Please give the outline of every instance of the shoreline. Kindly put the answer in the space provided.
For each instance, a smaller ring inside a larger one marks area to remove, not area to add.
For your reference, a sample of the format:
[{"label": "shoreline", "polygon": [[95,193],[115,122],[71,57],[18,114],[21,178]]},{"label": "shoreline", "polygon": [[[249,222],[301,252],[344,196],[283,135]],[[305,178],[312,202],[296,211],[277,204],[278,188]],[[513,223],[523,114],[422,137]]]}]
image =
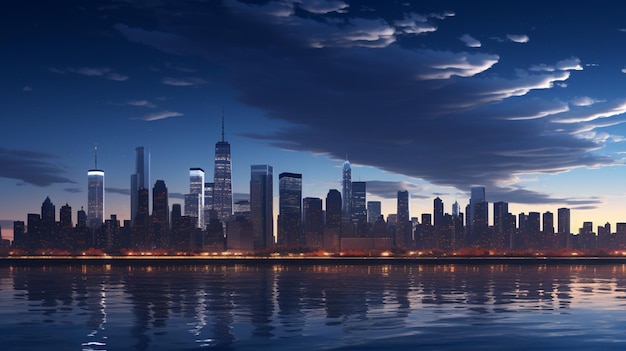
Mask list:
[{"label": "shoreline", "polygon": [[545,265],[550,264],[626,264],[626,257],[606,256],[574,256],[570,257],[554,256],[459,256],[431,257],[372,257],[368,256],[332,257],[303,257],[299,256],[289,257],[285,256],[275,257],[229,256],[11,256],[7,257],[0,257],[0,266],[45,265],[86,265],[175,265],[184,264],[191,265],[224,264],[231,265],[235,264],[266,265],[294,264],[303,265],[327,265],[348,264],[352,265],[377,264],[443,265],[464,264],[476,265],[489,264],[510,264],[514,265],[525,264]]}]

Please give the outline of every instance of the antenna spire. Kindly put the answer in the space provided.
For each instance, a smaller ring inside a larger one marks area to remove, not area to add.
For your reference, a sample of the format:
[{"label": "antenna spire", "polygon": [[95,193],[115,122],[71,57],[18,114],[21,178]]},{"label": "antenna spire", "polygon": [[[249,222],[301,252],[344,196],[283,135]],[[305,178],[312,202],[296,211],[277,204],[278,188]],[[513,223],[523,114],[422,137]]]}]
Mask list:
[{"label": "antenna spire", "polygon": [[224,111],[222,106],[222,132],[221,130],[222,142],[226,141],[225,140],[224,123]]},{"label": "antenna spire", "polygon": [[94,149],[94,154],[95,168],[93,169],[98,169],[97,162],[97,144],[95,144]]}]

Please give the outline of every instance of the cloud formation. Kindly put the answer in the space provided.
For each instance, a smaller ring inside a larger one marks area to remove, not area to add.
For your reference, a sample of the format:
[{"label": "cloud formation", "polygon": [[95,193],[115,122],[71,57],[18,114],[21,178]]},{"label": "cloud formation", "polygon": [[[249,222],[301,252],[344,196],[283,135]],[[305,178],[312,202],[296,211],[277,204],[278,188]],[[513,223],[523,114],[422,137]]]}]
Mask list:
[{"label": "cloud formation", "polygon": [[[107,67],[69,67],[64,71],[74,73],[80,75],[92,77],[101,77],[109,80],[118,81],[125,81],[129,79],[129,77],[115,72],[111,68]],[[63,70],[55,69],[51,69],[51,71],[57,73],[64,72]]]},{"label": "cloud formation", "polygon": [[464,42],[467,47],[477,48],[481,47],[481,42],[476,39],[470,35],[468,34],[463,34],[460,38],[461,41]]},{"label": "cloud formation", "polygon": [[[222,70],[221,83],[233,89],[241,102],[267,112],[268,117],[289,122],[291,126],[270,135],[247,134],[280,148],[326,154],[339,158],[348,153],[354,162],[464,190],[474,185],[485,185],[505,201],[537,202],[566,201],[515,186],[518,175],[528,173],[556,173],[582,167],[598,167],[617,164],[618,159],[594,152],[603,148],[610,139],[600,133],[588,134],[599,127],[626,122],[620,115],[625,111],[620,101],[609,101],[584,108],[569,108],[571,98],[559,99],[547,94],[566,87],[570,77],[582,69],[580,58],[569,57],[552,64],[536,63],[522,75],[512,77],[497,70],[502,56],[473,49],[471,53],[419,42],[432,33],[418,29],[418,25],[426,24],[436,28],[431,21],[448,17],[407,13],[395,18],[360,17],[354,13],[333,13],[333,18],[304,16],[297,11],[277,11],[276,3],[253,5],[232,0],[213,12],[203,13],[203,22],[183,21],[165,14],[167,26],[146,29],[118,24],[117,29],[131,41],[150,46],[167,53],[200,56]],[[508,40],[527,44],[529,36],[508,34]],[[211,35],[219,28],[224,35]],[[571,106],[582,107],[580,99]],[[464,42],[476,45],[468,36]],[[389,191],[381,191],[382,196],[389,196]]]},{"label": "cloud formation", "polygon": [[507,34],[507,39],[513,42],[518,43],[525,43],[529,42],[529,38],[527,35],[521,34]]},{"label": "cloud formation", "polygon": [[14,179],[27,184],[43,187],[55,184],[76,183],[64,175],[66,172],[66,168],[54,161],[59,159],[56,155],[25,150],[13,150],[0,147],[0,177]]},{"label": "cloud formation", "polygon": [[179,117],[185,115],[179,112],[167,111],[162,111],[160,112],[152,113],[144,115],[144,116],[133,118],[131,119],[136,119],[146,121],[153,121],[160,120],[168,118],[177,117]]},{"label": "cloud formation", "polygon": [[196,77],[177,78],[171,77],[166,77],[162,79],[162,83],[166,85],[177,86],[195,86],[205,84],[207,83],[204,79]]},{"label": "cloud formation", "polygon": [[418,195],[424,191],[423,187],[408,182],[402,181],[389,181],[371,180],[367,180],[366,185],[367,193],[387,199],[396,199],[398,191],[409,191],[411,196],[422,196]]}]

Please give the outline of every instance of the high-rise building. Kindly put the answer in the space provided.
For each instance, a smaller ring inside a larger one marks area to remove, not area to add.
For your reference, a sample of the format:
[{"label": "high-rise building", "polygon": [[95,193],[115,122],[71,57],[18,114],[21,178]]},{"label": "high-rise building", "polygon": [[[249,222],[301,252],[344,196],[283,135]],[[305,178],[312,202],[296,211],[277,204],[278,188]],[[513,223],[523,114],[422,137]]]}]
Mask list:
[{"label": "high-rise building", "polygon": [[366,196],[366,182],[360,181],[352,182],[352,186],[351,193],[352,191],[351,209],[352,213],[351,217],[353,221],[355,220],[362,221],[363,223],[367,222],[367,210],[366,203],[367,205]]},{"label": "high-rise building", "polygon": [[341,193],[336,189],[330,189],[327,195],[326,200],[326,212],[325,210],[326,218],[326,227],[341,228],[342,204],[343,204],[342,199]]},{"label": "high-rise building", "polygon": [[503,233],[506,227],[507,215],[509,212],[508,207],[508,203],[500,201],[493,203],[493,220],[494,218],[493,227],[495,233]]},{"label": "high-rise building", "polygon": [[46,198],[42,204],[41,209],[41,219],[42,223],[53,223],[56,221],[55,206],[52,202],[49,197],[46,197]]},{"label": "high-rise building", "polygon": [[301,221],[302,215],[302,174],[284,172],[279,175],[279,209],[277,239],[279,245],[289,247],[297,246],[303,244]]},{"label": "high-rise building", "polygon": [[350,163],[347,159],[343,165],[342,190],[342,201],[343,199],[342,208],[342,214],[344,219],[351,219],[352,213],[351,207],[352,195],[351,167]]},{"label": "high-rise building", "polygon": [[[131,220],[134,221],[138,213],[139,199],[139,190],[143,189],[148,190],[150,182],[150,156],[145,154],[144,147],[136,147],[135,173],[131,175]],[[148,207],[150,202],[149,197],[148,198]]]},{"label": "high-rise building", "polygon": [[444,211],[444,205],[442,200],[438,197],[436,197],[433,201],[433,217],[434,221],[433,224],[436,228],[443,225]]},{"label": "high-rise building", "polygon": [[168,194],[168,190],[163,180],[157,180],[154,185],[152,191],[153,196],[152,217],[152,225],[153,231],[156,237],[156,242],[162,247],[169,247],[169,215]]},{"label": "high-rise building", "polygon": [[558,224],[558,233],[563,234],[567,234],[568,236],[571,232],[570,208],[560,208],[557,210]]},{"label": "high-rise building", "polygon": [[321,198],[307,197],[303,199],[303,228],[305,244],[310,247],[321,248],[323,244],[323,223],[322,200]]},{"label": "high-rise building", "polygon": [[272,166],[266,165],[251,165],[250,195],[250,215],[252,224],[253,236],[253,249],[264,249],[269,248],[274,245],[273,194],[273,170]]},{"label": "high-rise building", "polygon": [[452,213],[453,217],[459,217],[460,213],[460,204],[459,206],[458,201],[455,200],[455,201],[452,206]]},{"label": "high-rise building", "polygon": [[381,210],[381,202],[379,201],[368,201],[367,204],[367,222],[371,224],[374,224],[380,217],[382,213]]},{"label": "high-rise building", "polygon": [[190,202],[189,207],[185,206],[185,214],[197,218],[197,228],[205,228],[204,212],[205,190],[205,174],[203,169],[199,168],[190,168],[189,172],[190,180],[190,189],[189,194],[197,200]]},{"label": "high-rise building", "polygon": [[479,186],[471,187],[471,195],[469,207],[469,217],[467,220],[467,244],[472,245],[484,245],[488,244],[489,238],[487,237],[488,225],[488,205],[485,194],[485,187]]},{"label": "high-rise building", "polygon": [[213,218],[217,218],[216,212],[213,209],[213,200],[214,182],[205,182],[204,187],[204,219],[206,224]]},{"label": "high-rise building", "polygon": [[225,140],[224,131],[224,119],[222,115],[222,137],[221,141],[217,142],[215,146],[214,173],[213,209],[215,210],[220,221],[222,221],[224,226],[232,214],[233,199],[232,194],[232,177],[231,154],[230,144]]},{"label": "high-rise building", "polygon": [[66,203],[65,205],[61,207],[60,212],[60,216],[59,225],[62,227],[66,228],[70,228],[73,226],[72,219],[71,207],[70,205]]},{"label": "high-rise building", "polygon": [[104,218],[104,197],[105,193],[104,180],[105,175],[103,170],[98,169],[97,160],[97,146],[94,150],[94,169],[88,170],[87,174],[88,176],[88,219],[89,227],[94,228],[98,228],[103,224]]},{"label": "high-rise building", "polygon": [[554,234],[554,216],[552,212],[548,211],[542,214],[542,219],[543,227],[542,225],[543,230],[542,230],[544,234]]},{"label": "high-rise building", "polygon": [[410,217],[409,204],[409,195],[408,191],[405,190],[397,192],[397,201],[396,224],[396,234],[395,241],[397,246],[404,247],[410,247],[412,243],[412,225]]},{"label": "high-rise building", "polygon": [[340,245],[342,221],[342,203],[343,205],[341,194],[337,189],[330,189],[326,197],[325,214],[326,218],[325,223],[323,239],[323,248],[328,251],[332,252],[336,252],[340,251]]}]

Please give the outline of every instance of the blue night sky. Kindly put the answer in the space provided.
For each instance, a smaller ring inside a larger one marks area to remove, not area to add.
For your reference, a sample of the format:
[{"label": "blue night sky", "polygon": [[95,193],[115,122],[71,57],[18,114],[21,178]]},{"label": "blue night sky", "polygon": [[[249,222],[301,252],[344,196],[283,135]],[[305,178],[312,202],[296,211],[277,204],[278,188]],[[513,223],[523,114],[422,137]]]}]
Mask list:
[{"label": "blue night sky", "polygon": [[571,208],[573,232],[587,219],[597,225],[626,221],[626,184],[623,180],[626,125],[626,10],[620,2],[597,1],[585,6],[543,1],[508,2],[502,1],[374,1],[304,0],[264,1],[8,1],[2,15],[0,166],[0,224],[7,236],[14,220],[25,220],[27,213],[38,213],[47,195],[58,208],[68,202],[74,213],[87,203],[87,170],[94,167],[94,145],[98,150],[98,167],[106,172],[105,218],[116,213],[119,219],[129,219],[129,186],[137,146],[144,146],[151,153],[151,184],[162,178],[170,191],[170,203],[180,203],[188,188],[189,167],[205,168],[208,182],[213,176],[214,144],[220,139],[222,112],[232,152],[234,193],[246,194],[249,190],[250,164],[273,165],[276,185],[279,172],[303,173],[303,196],[324,198],[330,188],[340,189],[341,167],[347,155],[353,166],[353,180],[368,181],[368,200],[382,200],[384,214],[394,213],[397,190],[410,190],[412,217],[432,211],[432,199],[440,195],[448,213],[456,198],[464,210],[471,185],[485,185],[488,202],[507,201],[513,213]]}]

